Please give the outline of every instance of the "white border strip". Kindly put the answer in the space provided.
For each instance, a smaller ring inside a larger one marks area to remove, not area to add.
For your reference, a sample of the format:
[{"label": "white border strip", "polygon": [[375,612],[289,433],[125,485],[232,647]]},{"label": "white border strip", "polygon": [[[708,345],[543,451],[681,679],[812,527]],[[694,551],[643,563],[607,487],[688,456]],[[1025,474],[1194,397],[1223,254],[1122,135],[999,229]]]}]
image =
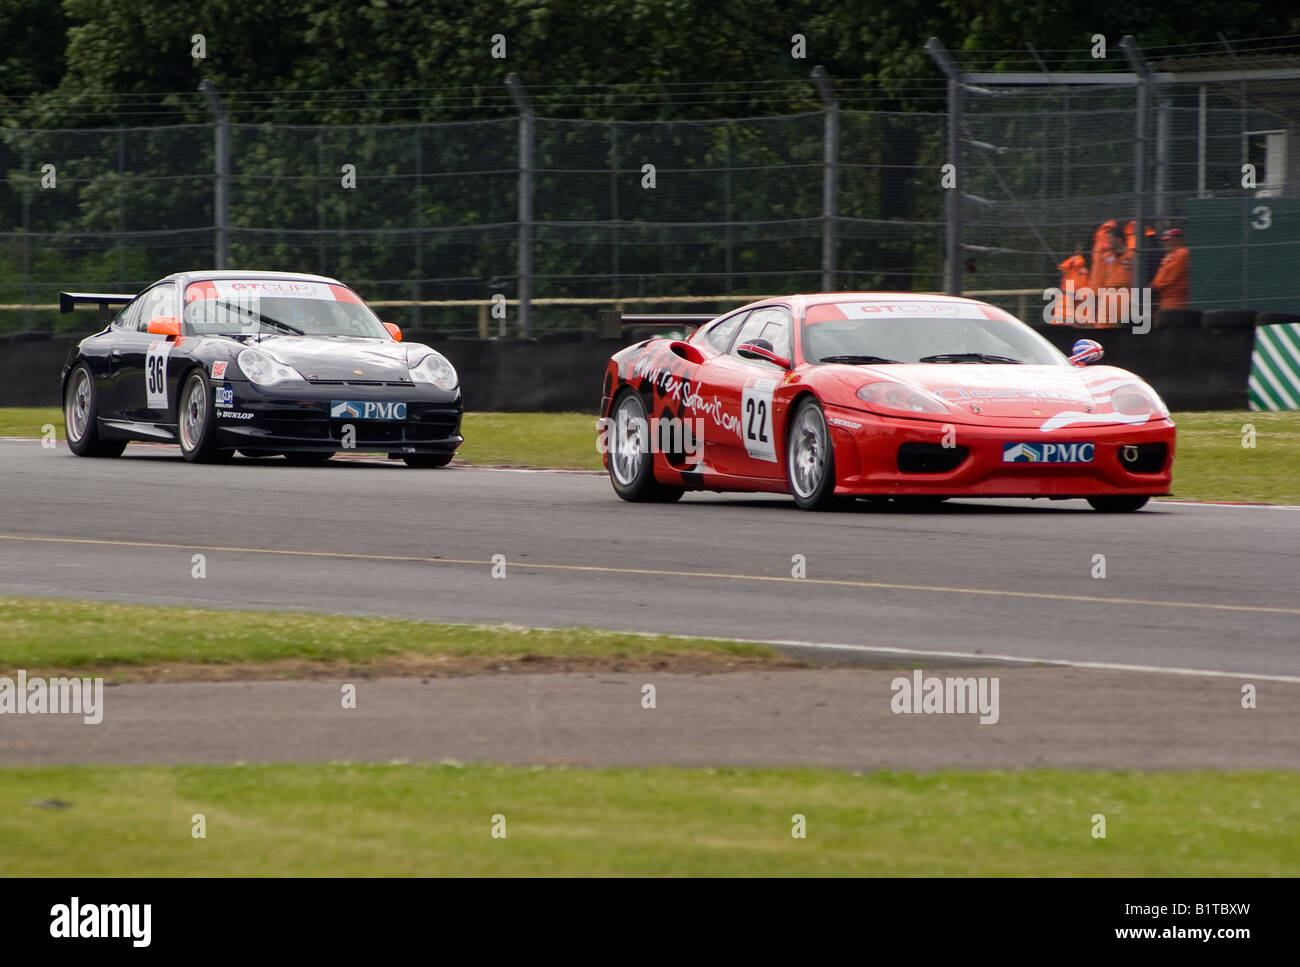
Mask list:
[{"label": "white border strip", "polygon": [[[1242,679],[1300,684],[1300,675],[1262,674],[1176,667],[1071,660],[986,653],[928,650],[890,646],[877,646],[775,639],[714,638],[718,640],[783,647],[863,653],[938,658],[954,658],[966,660],[1067,667],[1084,669]],[[618,632],[649,637],[667,637],[677,639],[711,639],[709,635],[659,635],[643,632]]]}]

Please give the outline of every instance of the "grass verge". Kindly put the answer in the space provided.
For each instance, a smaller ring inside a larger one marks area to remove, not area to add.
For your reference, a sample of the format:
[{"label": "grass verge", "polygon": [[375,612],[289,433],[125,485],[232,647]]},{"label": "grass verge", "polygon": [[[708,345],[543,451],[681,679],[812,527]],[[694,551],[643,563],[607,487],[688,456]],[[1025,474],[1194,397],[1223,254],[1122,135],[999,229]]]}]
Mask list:
[{"label": "grass verge", "polygon": [[[315,765],[163,767],[29,767],[0,769],[0,875],[363,874],[424,875],[1067,875],[1212,876],[1294,875],[1300,867],[1300,774],[1289,772],[1189,772],[1148,774],[1055,770],[855,774],[827,769],[533,768],[488,766],[319,764]],[[191,816],[205,816],[206,839],[192,838]],[[806,839],[791,837],[793,815],[806,817]],[[1106,838],[1092,837],[1097,813],[1106,816]],[[505,838],[492,838],[493,816],[505,817]],[[60,810],[34,806],[52,799],[71,804]]]},{"label": "grass verge", "polygon": [[[1246,411],[1186,412],[1173,415],[1179,427],[1173,486],[1175,496],[1185,499],[1300,504],[1300,412],[1254,413]],[[464,419],[465,442],[458,457],[468,463],[482,465],[514,465],[550,468],[601,469],[600,455],[596,451],[595,416],[577,413],[467,413]],[[44,424],[53,424],[62,438],[62,415],[57,408],[0,408],[0,436],[40,437]],[[1243,447],[1246,425],[1254,427],[1254,447]]]},{"label": "grass verge", "polygon": [[253,665],[294,677],[345,670],[429,674],[494,670],[493,663],[507,662],[506,668],[540,669],[550,663],[581,662],[602,667],[629,662],[640,668],[667,660],[702,669],[710,664],[786,662],[774,648],[734,641],[633,635],[590,629],[541,630],[511,625],[489,626],[445,624],[408,620],[282,612],[230,611],[0,596],[0,625],[6,638],[0,668],[25,668],[33,675],[62,671],[93,672],[118,680],[169,678],[164,667],[178,665],[189,673],[179,677],[224,677],[222,666]]}]

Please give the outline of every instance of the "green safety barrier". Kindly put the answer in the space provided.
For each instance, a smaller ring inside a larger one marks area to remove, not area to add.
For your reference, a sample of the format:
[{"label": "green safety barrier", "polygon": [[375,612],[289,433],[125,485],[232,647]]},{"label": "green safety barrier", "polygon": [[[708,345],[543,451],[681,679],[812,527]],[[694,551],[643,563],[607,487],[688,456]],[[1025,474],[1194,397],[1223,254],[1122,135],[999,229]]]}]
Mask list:
[{"label": "green safety barrier", "polygon": [[1253,411],[1300,410],[1300,324],[1280,324],[1257,327],[1248,386],[1249,407]]}]

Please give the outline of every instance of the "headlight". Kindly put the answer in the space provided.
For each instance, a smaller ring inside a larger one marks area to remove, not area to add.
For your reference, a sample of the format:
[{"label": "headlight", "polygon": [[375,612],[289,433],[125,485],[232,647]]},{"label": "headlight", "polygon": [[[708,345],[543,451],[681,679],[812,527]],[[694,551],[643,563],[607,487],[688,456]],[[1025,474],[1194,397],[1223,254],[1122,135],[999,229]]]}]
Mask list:
[{"label": "headlight", "polygon": [[941,415],[951,413],[950,408],[935,396],[895,382],[881,381],[866,384],[857,391],[857,397],[873,407],[907,413],[921,413]]},{"label": "headlight", "polygon": [[[458,384],[458,375],[450,362],[437,352],[411,347],[412,351],[408,353],[408,363],[413,381],[428,383],[448,391],[455,389]],[[413,361],[418,353],[427,353],[423,358]]]},{"label": "headlight", "polygon": [[301,374],[294,369],[276,360],[266,353],[260,350],[249,348],[240,352],[237,359],[240,370],[255,385],[272,385],[285,382],[306,382]]},{"label": "headlight", "polygon": [[1169,412],[1162,400],[1151,388],[1139,383],[1126,383],[1114,388],[1110,401],[1117,412],[1127,415],[1138,415],[1155,414],[1161,416],[1168,416]]}]

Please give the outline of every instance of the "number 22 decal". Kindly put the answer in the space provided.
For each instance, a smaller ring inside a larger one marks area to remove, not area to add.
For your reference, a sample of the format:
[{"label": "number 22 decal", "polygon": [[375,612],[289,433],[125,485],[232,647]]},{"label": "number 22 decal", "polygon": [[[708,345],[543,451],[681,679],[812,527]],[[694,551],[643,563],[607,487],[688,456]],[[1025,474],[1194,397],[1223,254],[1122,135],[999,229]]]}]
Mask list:
[{"label": "number 22 decal", "polygon": [[752,379],[747,382],[742,395],[742,411],[743,437],[746,451],[751,458],[775,462],[776,456],[772,428],[773,396],[777,381],[769,379]]},{"label": "number 22 decal", "polygon": [[165,339],[150,344],[146,357],[145,375],[146,383],[146,405],[147,409],[165,410],[168,406],[167,362],[173,344]]}]

